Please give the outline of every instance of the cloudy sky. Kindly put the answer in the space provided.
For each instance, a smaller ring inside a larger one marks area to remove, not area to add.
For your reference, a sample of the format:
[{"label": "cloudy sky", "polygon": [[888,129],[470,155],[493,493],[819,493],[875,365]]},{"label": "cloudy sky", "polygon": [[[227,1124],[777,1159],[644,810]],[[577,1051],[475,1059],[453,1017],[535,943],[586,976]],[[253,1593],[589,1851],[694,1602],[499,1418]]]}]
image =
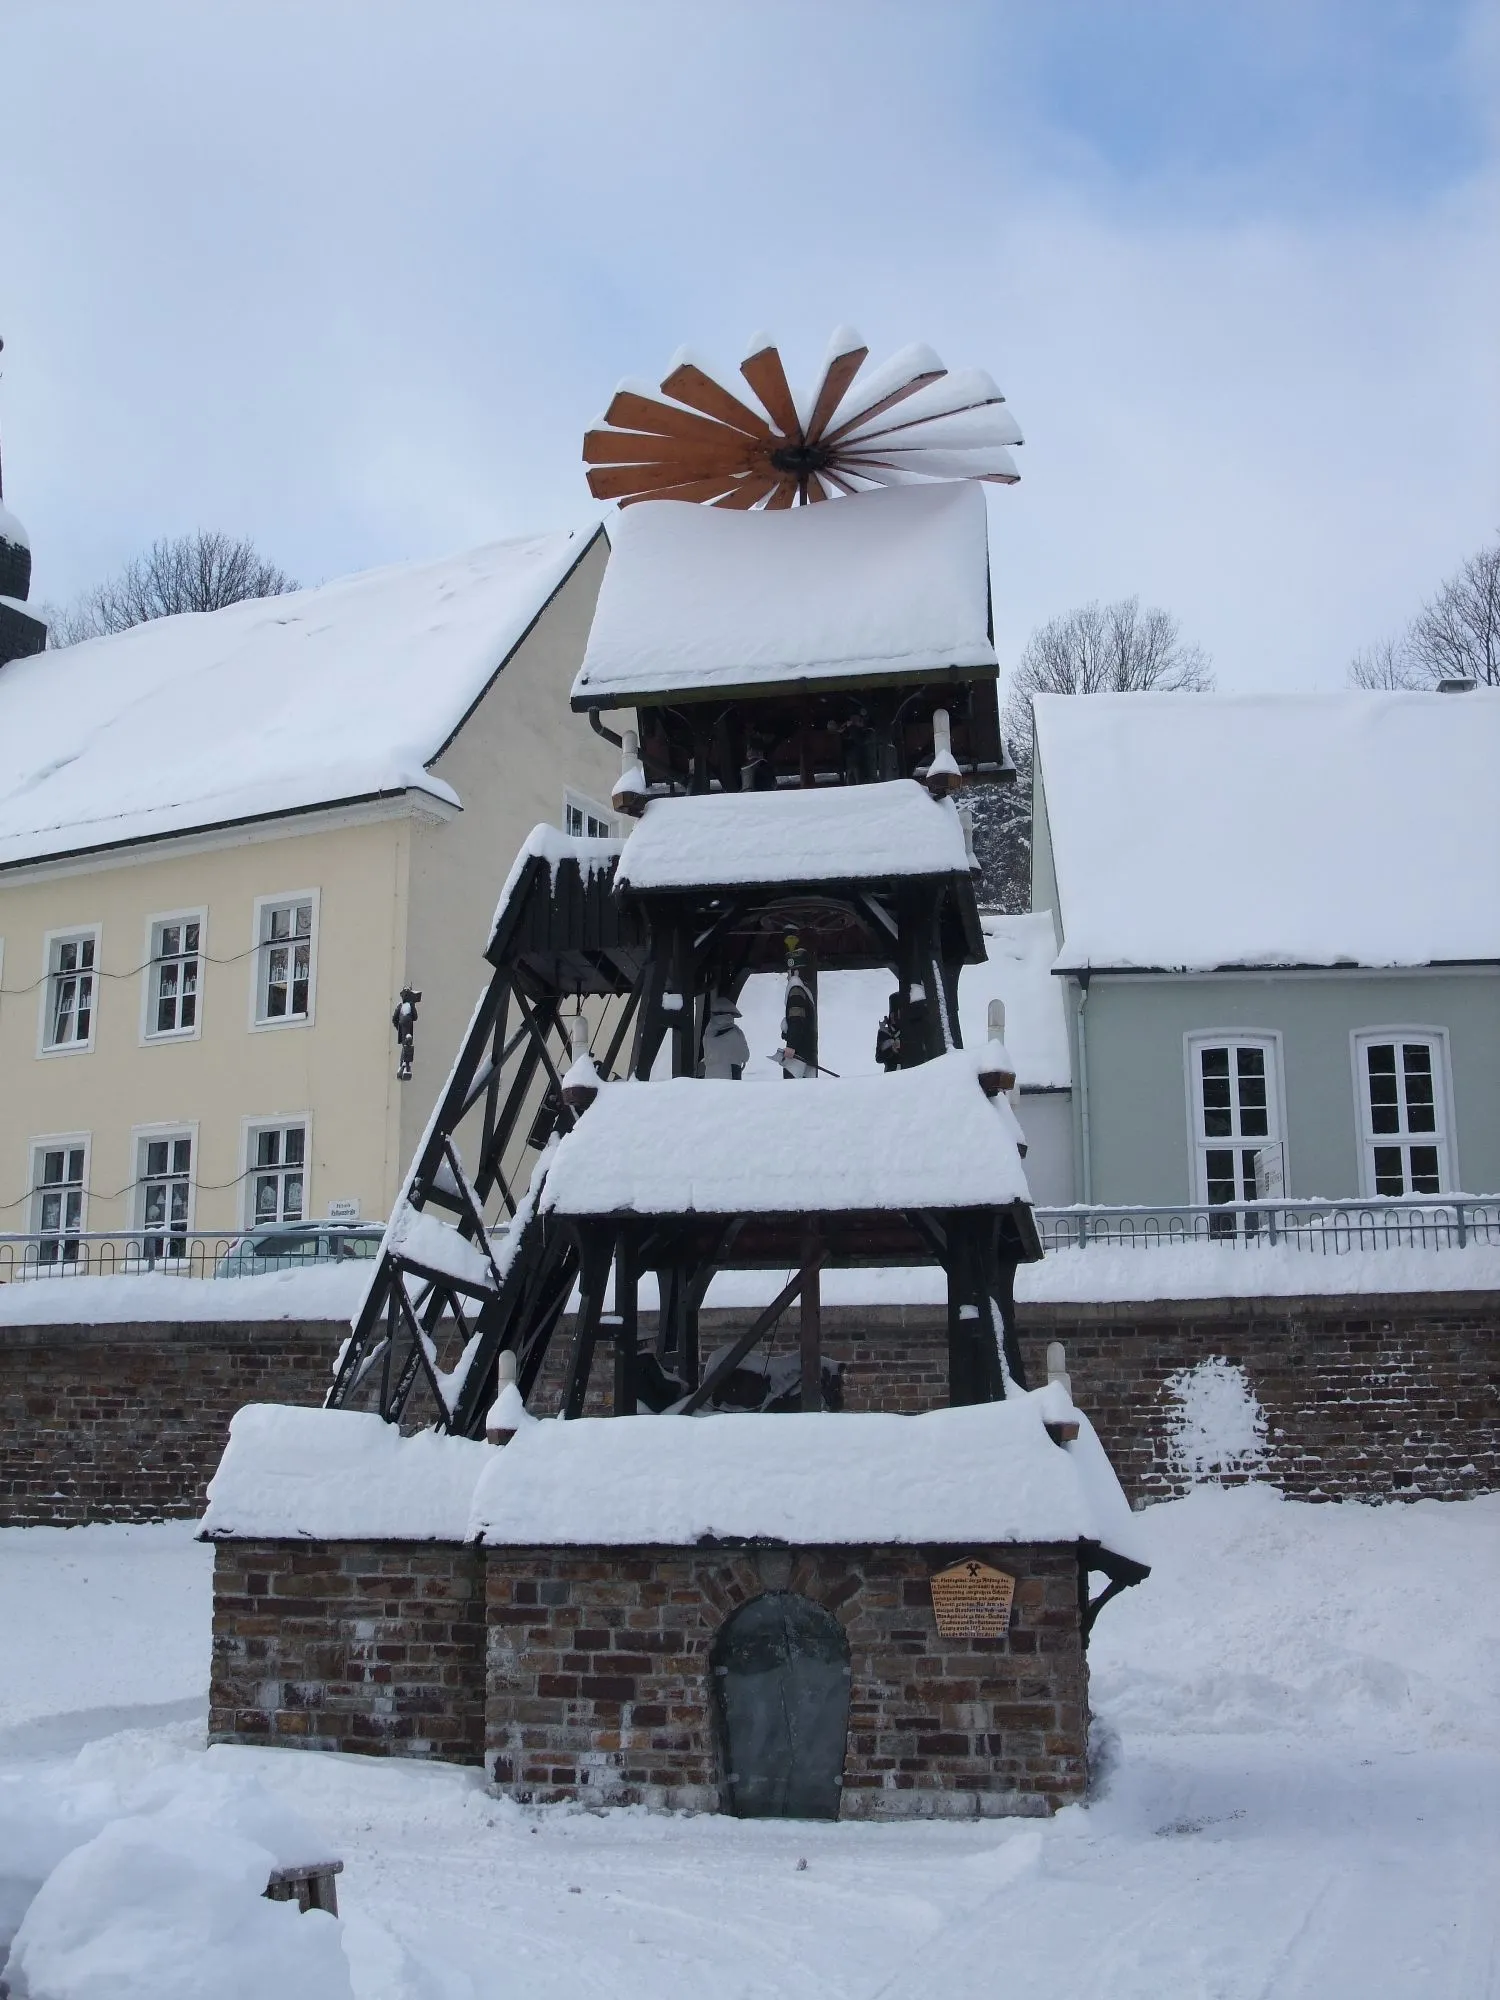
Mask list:
[{"label": "cloudy sky", "polygon": [[209,525],[246,533],[301,581],[595,517],[579,463],[580,436],[623,374],[660,376],[684,340],[734,366],[753,329],[777,334],[795,379],[810,371],[836,323],[857,325],[878,358],[914,337],[997,376],[1026,432],[1021,485],[991,496],[998,639],[1012,656],[1038,621],[1085,599],[1134,593],[1174,610],[1230,688],[1340,685],[1352,650],[1398,625],[1452,565],[1500,527],[1500,8],[1451,0],[1034,0],[696,0],[129,1],[5,0],[0,415],[7,501],[29,525],[37,561],[33,596],[64,602],[157,536]]}]

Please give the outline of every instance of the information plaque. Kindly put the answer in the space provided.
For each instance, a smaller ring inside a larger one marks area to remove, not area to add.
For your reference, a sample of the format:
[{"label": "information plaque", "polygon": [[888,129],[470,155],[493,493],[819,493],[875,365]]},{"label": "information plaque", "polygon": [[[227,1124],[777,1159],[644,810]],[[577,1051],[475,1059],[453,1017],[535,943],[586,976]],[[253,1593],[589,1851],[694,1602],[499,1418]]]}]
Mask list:
[{"label": "information plaque", "polygon": [[943,1637],[1001,1637],[1008,1631],[1016,1579],[976,1559],[967,1559],[930,1576],[933,1605],[938,1632]]}]

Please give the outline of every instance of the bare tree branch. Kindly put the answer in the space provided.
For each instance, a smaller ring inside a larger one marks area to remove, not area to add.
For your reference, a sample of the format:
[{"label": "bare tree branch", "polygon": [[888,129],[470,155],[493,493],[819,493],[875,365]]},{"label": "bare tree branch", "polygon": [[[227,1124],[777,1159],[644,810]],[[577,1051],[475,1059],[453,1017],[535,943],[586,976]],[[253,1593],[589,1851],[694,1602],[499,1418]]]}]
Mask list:
[{"label": "bare tree branch", "polygon": [[1384,641],[1356,655],[1349,669],[1350,684],[1367,689],[1432,688],[1444,680],[1463,679],[1500,686],[1500,538],[1496,543],[1466,560],[1442,586],[1398,639]]},{"label": "bare tree branch", "polygon": [[180,613],[210,611],[245,600],[273,596],[296,588],[295,580],[261,556],[247,538],[233,538],[218,531],[200,531],[194,535],[156,541],[145,555],[133,559],[115,578],[94,587],[73,604],[48,618],[53,644],[63,645],[126,630],[137,624]]},{"label": "bare tree branch", "polygon": [[1142,611],[1138,597],[1104,605],[1094,602],[1053,619],[1033,633],[1012,672],[1002,713],[1002,732],[1017,768],[1017,783],[1006,787],[975,787],[969,794],[974,820],[975,847],[981,866],[981,896],[987,905],[1011,912],[1029,909],[1032,793],[1032,698],[1039,693],[1087,694],[1105,692],[1201,692],[1214,686],[1210,658],[1198,647],[1182,643],[1177,619],[1157,606]]}]

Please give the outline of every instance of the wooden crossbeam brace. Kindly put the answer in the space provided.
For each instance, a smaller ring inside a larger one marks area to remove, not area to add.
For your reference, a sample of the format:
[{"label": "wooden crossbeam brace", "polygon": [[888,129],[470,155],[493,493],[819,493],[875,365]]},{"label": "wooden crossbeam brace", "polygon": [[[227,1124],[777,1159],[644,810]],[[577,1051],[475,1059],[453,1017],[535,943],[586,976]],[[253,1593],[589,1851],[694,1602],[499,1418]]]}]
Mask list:
[{"label": "wooden crossbeam brace", "polygon": [[808,1276],[820,1269],[826,1260],[826,1252],[820,1247],[809,1264],[798,1271],[718,1361],[695,1390],[678,1407],[678,1414],[692,1415],[707,1402],[756,1344],[773,1328],[787,1308],[800,1293]]}]

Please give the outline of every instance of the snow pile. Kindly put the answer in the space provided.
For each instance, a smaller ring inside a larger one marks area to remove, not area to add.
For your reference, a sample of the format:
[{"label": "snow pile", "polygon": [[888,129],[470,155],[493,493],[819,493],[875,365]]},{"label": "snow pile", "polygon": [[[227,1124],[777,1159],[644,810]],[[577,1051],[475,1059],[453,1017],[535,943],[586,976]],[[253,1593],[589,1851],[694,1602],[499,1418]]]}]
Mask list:
[{"label": "snow pile", "polygon": [[690,1546],[707,1537],[770,1539],[802,1544],[1004,1542],[1097,1540],[1121,1555],[1134,1556],[1139,1545],[1133,1515],[1086,1418],[1073,1445],[1057,1446],[1044,1425],[1071,1410],[1053,1391],[1043,1390],[997,1403],[911,1416],[877,1414],[725,1415],[541,1422],[522,1431],[487,1463],[474,1497],[472,1529],[486,1542],[530,1546],[577,1544]]},{"label": "snow pile", "polygon": [[962,827],[951,801],[935,802],[915,780],[899,779],[881,784],[696,796],[652,801],[627,841],[617,874],[618,883],[641,891],[770,882],[798,883],[970,874]]},{"label": "snow pile", "polygon": [[574,706],[622,706],[653,696],[893,674],[915,674],[955,667],[994,671],[996,657],[989,633],[987,524],[983,490],[975,483],[891,488],[828,505],[775,512],[744,512],[649,501],[625,509],[612,529],[612,549],[583,663],[573,688]]},{"label": "snow pile", "polygon": [[566,533],[498,543],[441,562],[395,566],[279,597],[148,622],[125,632],[9,663],[0,684],[0,863],[412,788],[454,805],[456,794],[426,769],[587,547],[585,534]]},{"label": "snow pile", "polygon": [[1317,1504],[1285,1500],[1271,1487],[1253,1484],[1226,1488],[1207,1486],[1135,1517],[1153,1573],[1142,1589],[1125,1593],[1101,1615],[1090,1648],[1093,1704],[1120,1733],[1288,1733],[1319,1741],[1371,1732],[1387,1754],[1441,1743],[1500,1749],[1500,1519],[1500,1494],[1459,1502]]},{"label": "snow pile", "polygon": [[264,1895],[273,1868],[308,1868],[335,1859],[329,1838],[218,1751],[189,1765],[158,1757],[141,1764],[101,1746],[87,1748],[61,1772],[44,1766],[0,1771],[0,1953],[10,1992],[22,2000],[194,2000],[207,1993],[257,2000],[272,1992],[282,2000],[333,2000],[352,1992],[337,1921],[319,1912],[302,1919],[295,1903],[269,1902]]},{"label": "snow pile", "polygon": [[558,1148],[540,1199],[543,1211],[567,1215],[784,1213],[992,1206],[1030,1199],[1016,1145],[1020,1128],[1004,1099],[988,1100],[978,1085],[973,1051],[959,1050],[914,1069],[872,1078],[810,1081],[773,1090],[746,1089],[743,1083],[690,1079],[609,1083]]},{"label": "snow pile", "polygon": [[106,1325],[148,1322],[176,1325],[305,1320],[350,1320],[361,1307],[376,1267],[374,1259],[353,1259],[334,1263],[294,1265],[282,1270],[217,1281],[156,1274],[46,1278],[0,1285],[0,1326]]},{"label": "snow pile", "polygon": [[1163,1387],[1175,1406],[1168,1414],[1167,1428],[1170,1463],[1178,1474],[1193,1485],[1215,1475],[1243,1475],[1251,1472],[1266,1459],[1266,1418],[1244,1369],[1217,1356],[1175,1372]]},{"label": "snow pile", "polygon": [[[1500,959],[1500,785],[1500,689],[1456,695],[1420,692],[1245,695],[1142,694],[1038,697],[1033,707],[1063,931],[1062,967],[1207,968],[1247,965],[1402,965]],[[1216,829],[1249,830],[1249,864],[1228,884]]]},{"label": "snow pile", "polygon": [[467,1536],[472,1494],[491,1452],[484,1444],[430,1431],[406,1437],[375,1414],[262,1404],[243,1407],[232,1420],[228,1445],[210,1486],[201,1530],[206,1537],[441,1540],[459,1542]]}]

